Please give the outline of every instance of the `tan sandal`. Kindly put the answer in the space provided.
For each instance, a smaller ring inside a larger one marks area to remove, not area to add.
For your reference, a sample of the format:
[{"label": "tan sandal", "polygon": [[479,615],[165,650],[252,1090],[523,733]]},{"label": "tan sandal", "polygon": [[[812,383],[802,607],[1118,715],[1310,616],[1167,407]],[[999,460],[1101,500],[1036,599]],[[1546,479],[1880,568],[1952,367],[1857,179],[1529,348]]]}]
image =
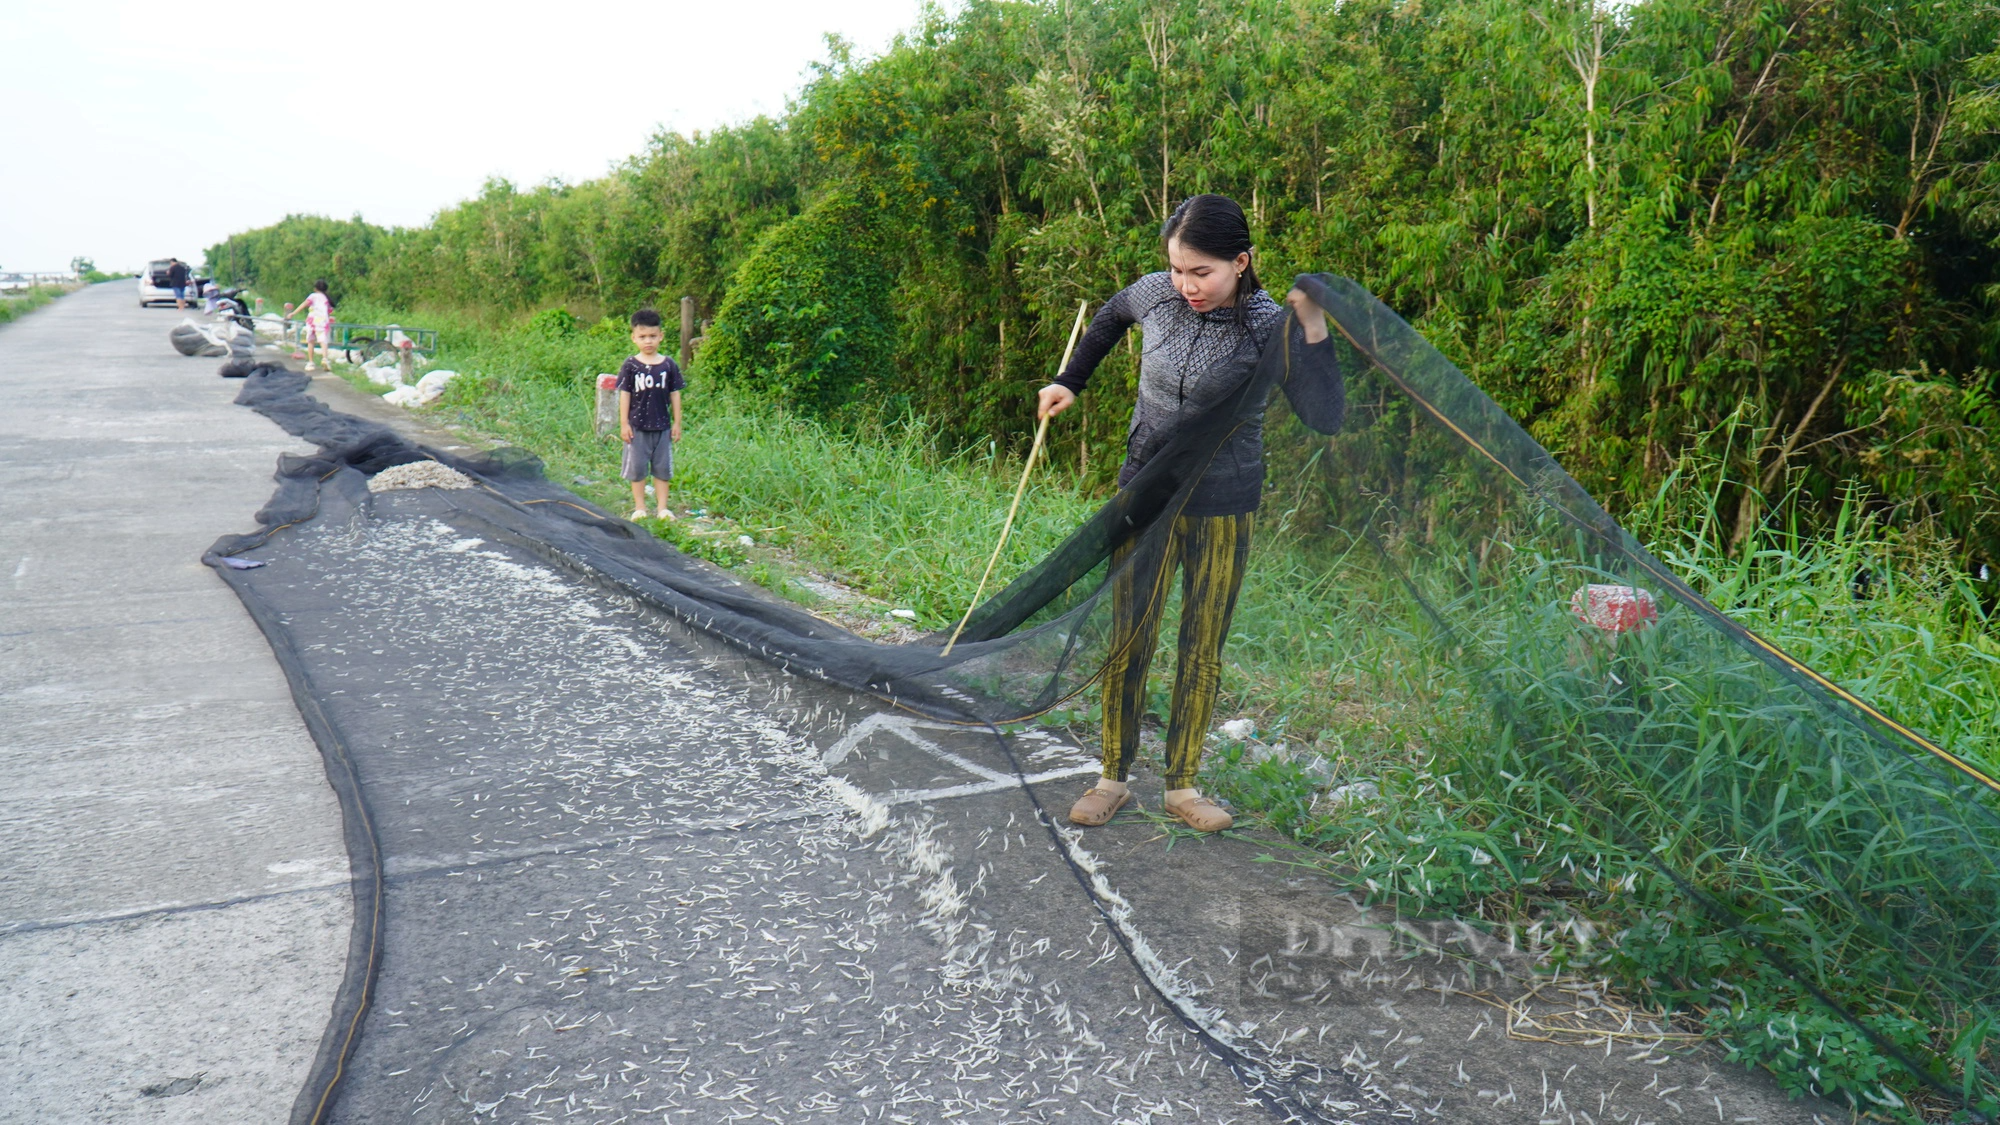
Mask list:
[{"label": "tan sandal", "polygon": [[1125,805],[1131,801],[1132,795],[1129,789],[1122,793],[1115,793],[1109,790],[1093,787],[1073,804],[1068,815],[1070,821],[1079,825],[1093,827],[1104,825]]},{"label": "tan sandal", "polygon": [[1181,820],[1191,828],[1201,832],[1210,833],[1226,830],[1233,825],[1233,816],[1212,799],[1203,794],[1182,803],[1164,802],[1164,807],[1168,814]]}]

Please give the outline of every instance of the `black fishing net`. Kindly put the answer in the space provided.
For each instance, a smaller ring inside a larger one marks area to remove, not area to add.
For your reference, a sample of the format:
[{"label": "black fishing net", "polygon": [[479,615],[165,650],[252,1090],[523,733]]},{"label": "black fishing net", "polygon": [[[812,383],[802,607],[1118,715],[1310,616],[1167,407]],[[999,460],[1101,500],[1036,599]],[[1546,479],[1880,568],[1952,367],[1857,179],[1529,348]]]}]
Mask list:
[{"label": "black fishing net", "polygon": [[[1386,306],[1344,278],[1300,277],[1337,329],[1356,418],[1307,477],[1316,500],[1268,549],[1306,562],[1307,590],[1279,594],[1309,647],[1314,616],[1350,629],[1366,618],[1332,612],[1339,598],[1362,596],[1410,610],[1378,623],[1382,650],[1408,650],[1455,669],[1478,699],[1458,737],[1499,741],[1506,765],[1466,779],[1503,789],[1527,826],[1581,829],[1657,872],[1656,911],[1624,939],[1687,949],[1651,960],[1675,979],[1661,992],[1729,1004],[1721,969],[1782,978],[1803,1006],[1835,1021],[1770,1027],[1769,1065],[1798,1072],[1798,1089],[1841,1090],[1820,1077],[1829,1038],[1851,1033],[1938,1104],[2000,1109],[1989,1033],[2000,1013],[2000,787],[1985,768],[1953,755],[1814,672],[1710,605],[1608,516],[1513,419]],[[1286,327],[1234,398],[1167,448],[1069,540],[976,611],[948,663],[927,647],[874,655],[830,673],[932,714],[1006,721],[1037,715],[1076,695],[1096,675],[1118,633],[1111,626],[1112,548],[1135,544],[1118,565],[1138,587],[1168,597],[1161,566],[1172,520],[1235,429],[1260,422],[1275,391],[1308,374],[1295,328]],[[1897,1093],[1856,1080],[1863,1108],[1899,1109]],[[1294,426],[1295,445],[1316,440]]]},{"label": "black fishing net", "polygon": [[[1482,778],[1542,825],[1589,828],[1658,872],[1660,913],[1627,931],[1626,944],[1683,948],[1654,960],[1683,994],[1710,992],[1716,1007],[1728,1006],[1725,972],[1783,979],[1801,994],[1797,1010],[1771,1013],[1769,1065],[1794,1076],[1794,1088],[1826,1088],[1828,1040],[1865,1039],[1903,1090],[1921,1090],[1929,1107],[1987,1118],[1996,1110],[1995,1051],[1984,1041],[2000,996],[2000,789],[1987,769],[1959,758],[1858,699],[1711,606],[1619,526],[1512,419],[1394,313],[1349,281],[1306,282],[1361,358],[1351,399],[1376,404],[1374,423],[1419,427],[1398,470],[1388,470],[1380,437],[1356,432],[1327,481],[1329,529],[1342,543],[1354,583],[1402,589],[1419,613],[1403,634],[1462,671],[1491,720],[1478,734],[1503,744],[1507,765]],[[1860,1109],[1908,1113],[1891,1090],[1859,1088]],[[1817,1035],[1798,1032],[1805,1014],[1824,1017]]]},{"label": "black fishing net", "polygon": [[[2000,788],[1983,772],[1858,700],[1718,612],[1621,529],[1514,421],[1393,312],[1345,279],[1307,275],[1297,283],[1329,313],[1350,410],[1341,434],[1327,437],[1282,416],[1306,369],[1298,326],[1289,320],[1258,354],[1236,357],[1249,373],[1233,397],[1179,436],[1065,542],[975,610],[947,655],[944,635],[901,646],[869,641],[695,562],[548,483],[534,459],[514,453],[449,458],[304,397],[305,378],[273,366],[250,368],[240,399],[320,447],[319,455],[286,458],[259,534],[220,540],[209,559],[249,561],[278,531],[308,522],[320,573],[223,570],[265,624],[299,691],[328,702],[313,723],[337,786],[403,795],[385,825],[349,823],[351,849],[380,872],[434,824],[420,811],[495,799],[434,778],[477,775],[480,748],[405,710],[424,690],[375,704],[327,697],[348,646],[394,660],[413,683],[433,674],[392,636],[344,637],[331,590],[370,574],[369,591],[394,583],[346,525],[357,513],[399,511],[424,558],[474,557],[495,545],[589,580],[650,613],[665,613],[748,660],[786,670],[803,687],[772,690],[800,716],[874,700],[873,716],[925,723],[945,760],[971,764],[972,787],[1089,775],[1090,759],[1073,748],[1024,761],[1019,738],[990,740],[993,760],[977,763],[979,734],[1074,704],[1122,641],[1112,624],[1111,590],[1122,582],[1166,600],[1169,532],[1218,451],[1245,426],[1268,426],[1275,460],[1288,466],[1286,504],[1260,527],[1251,570],[1283,560],[1287,580],[1248,584],[1238,620],[1284,620],[1298,663],[1310,667],[1334,628],[1367,633],[1342,645],[1448,668],[1458,687],[1438,700],[1461,741],[1491,748],[1457,783],[1493,787],[1488,816],[1511,825],[1519,852],[1476,851],[1497,891],[1585,896],[1590,882],[1541,860],[1536,834],[1586,837],[1645,871],[1619,873],[1635,901],[1622,942],[1661,996],[1722,1010],[1752,977],[1799,998],[1789,1026],[1772,1014],[1764,1063],[1819,1091],[1830,1027],[1888,1067],[1881,1077],[1949,1112],[1989,1114],[2000,1091],[1984,1035],[2000,1014]],[[564,757],[565,715],[542,699],[501,701],[519,737],[548,744],[543,777],[516,777],[501,823],[516,829],[471,897],[499,895],[542,855],[574,855],[580,839],[631,879],[690,861],[658,841],[711,832],[616,779],[662,768],[639,758],[594,758],[618,817],[536,834]],[[366,881],[353,973],[303,1110],[324,1111],[343,1062],[378,1055],[373,1074],[388,1074],[418,1006],[434,1020],[453,1007],[409,984],[400,1020],[368,1015],[390,885]],[[1158,1000],[1280,1116],[1328,1121],[1326,1104],[1367,1105],[1254,1058],[1163,991]],[[432,762],[432,781],[412,791],[374,787],[416,758],[351,769],[336,748],[363,728]],[[434,458],[466,473],[476,488],[370,498],[366,479],[390,467]],[[772,768],[773,745],[718,735],[719,755],[741,755],[744,778]],[[792,822],[799,804],[730,805],[729,823]],[[480,939],[448,913],[437,915],[438,942]],[[692,870],[666,878],[685,903],[703,880]],[[518,1010],[559,1022],[563,1005],[519,999]],[[1895,1113],[1898,1096],[1879,1083],[1853,1087]],[[441,597],[455,582],[442,572],[409,577]],[[573,628],[590,630],[605,610],[572,606]],[[571,686],[579,699],[600,691],[580,667]],[[373,610],[415,628],[421,609]],[[829,733],[828,762],[855,726]],[[534,662],[513,649],[479,660]],[[467,731],[485,721],[460,702]],[[717,731],[757,726],[735,715]]]},{"label": "black fishing net", "polygon": [[[1048,735],[998,740],[982,727],[928,720],[838,686],[824,669],[802,678],[772,671],[819,640],[857,654],[880,649],[735,581],[546,483],[535,460],[509,450],[463,458],[417,447],[384,426],[330,410],[307,394],[308,378],[268,364],[250,373],[238,399],[318,445],[318,454],[285,457],[259,533],[221,539],[209,556],[270,638],[341,799],[355,876],[356,919],[346,979],[294,1121],[537,1119],[548,1112],[585,1120],[1055,1120],[1078,1101],[1116,1107],[1142,1077],[1158,1105],[1117,1119],[1238,1120],[1247,1106],[1276,1121],[1384,1121],[1393,1103],[1336,1068],[1280,1065],[1175,977],[1176,937],[1126,925],[1134,902],[1103,884],[1105,857],[1076,850],[1040,818],[1032,785],[1094,774],[1091,756]],[[432,457],[456,467],[469,487],[375,488]],[[1032,928],[993,917],[976,904],[997,892]],[[1183,881],[1225,906],[1237,885]],[[663,615],[702,629],[662,628]]]}]

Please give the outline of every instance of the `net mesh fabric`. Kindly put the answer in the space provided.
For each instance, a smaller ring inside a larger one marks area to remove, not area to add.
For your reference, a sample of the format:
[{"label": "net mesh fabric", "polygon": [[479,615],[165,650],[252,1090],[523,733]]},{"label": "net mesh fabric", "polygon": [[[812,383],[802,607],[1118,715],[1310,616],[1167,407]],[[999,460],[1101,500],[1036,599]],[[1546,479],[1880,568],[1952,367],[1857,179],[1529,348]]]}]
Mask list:
[{"label": "net mesh fabric", "polygon": [[[1254,581],[1243,597],[1282,599],[1306,646],[1335,595],[1375,601],[1383,649],[1408,649],[1455,669],[1471,699],[1456,738],[1500,744],[1504,764],[1459,779],[1491,790],[1521,826],[1583,828],[1652,867],[1662,883],[1653,906],[1674,921],[1642,924],[1628,940],[1666,943],[1677,926],[1690,939],[1662,992],[1727,996],[1716,980],[1716,957],[1786,978],[1940,1099],[1991,1108],[2000,1088],[1978,1032],[2000,1015],[2000,789],[1985,766],[1962,759],[1848,693],[1710,605],[1610,517],[1513,419],[1403,320],[1352,281],[1319,275],[1298,282],[1326,311],[1344,349],[1350,413],[1344,434],[1324,442],[1292,421],[1273,454],[1313,462],[1281,530],[1252,554],[1307,560],[1305,589]],[[1068,542],[974,613],[967,637],[992,639],[944,676],[1001,720],[1036,714],[1078,691],[1102,664],[1111,636],[1104,558],[1122,535],[1138,538],[1129,563],[1143,577],[1159,566],[1167,526],[1212,451],[1298,368],[1295,351],[1273,339],[1251,382],[1200,431],[1184,435]],[[1884,1034],[1881,1018],[1857,1013],[1889,996],[1889,1009],[1952,1013],[1925,1060]],[[1592,588],[1645,606],[1622,623],[1587,620]],[[1810,1042],[1775,1063],[1807,1074],[1818,1058]]]},{"label": "net mesh fabric", "polygon": [[[1990,1113],[1997,1088],[1990,1055],[1978,1055],[1977,1028],[1993,1019],[2000,986],[2000,833],[1993,777],[1852,696],[1710,605],[1606,514],[1513,420],[1402,320],[1351,281],[1316,278],[1308,287],[1367,362],[1350,399],[1399,406],[1422,423],[1423,469],[1390,475],[1363,425],[1347,439],[1346,487],[1328,490],[1332,533],[1366,546],[1343,556],[1364,582],[1405,592],[1419,641],[1459,669],[1485,706],[1485,722],[1466,737],[1499,739],[1511,768],[1472,781],[1506,789],[1509,803],[1549,825],[1588,824],[1652,864],[1669,888],[1660,908],[1701,919],[1691,930],[1747,951],[1752,971],[1786,976],[1947,1104],[1964,1100]],[[1972,1049],[1950,1064],[1913,1057],[1855,1011],[1855,998],[1950,1014],[1933,1045],[1973,1029]],[[1579,620],[1578,597],[1592,584],[1647,592],[1657,604],[1657,621],[1615,633]],[[1674,966],[1683,992],[1707,987],[1712,969],[1693,948]],[[1777,1064],[1807,1076],[1817,1060],[1810,1042]]]},{"label": "net mesh fabric", "polygon": [[[904,646],[874,642],[727,580],[546,482],[533,459],[511,454],[444,460],[481,481],[479,519],[552,560],[584,571],[749,654],[800,675],[866,693],[931,719],[979,726],[1040,716],[1089,688],[1116,644],[1109,596],[1115,572],[1157,591],[1171,527],[1217,451],[1243,426],[1263,423],[1293,490],[1282,513],[1263,518],[1250,566],[1282,552],[1295,569],[1245,587],[1245,605],[1278,601],[1308,655],[1338,598],[1367,600],[1373,612],[1340,618],[1380,632],[1379,645],[1449,667],[1460,683],[1454,738],[1502,748],[1458,783],[1489,788],[1504,816],[1529,829],[1582,831],[1615,845],[1657,875],[1643,917],[1685,936],[1686,953],[1659,961],[1663,993],[1722,995],[1717,966],[1785,978],[1945,1103],[1990,1108],[2000,1086],[1975,1031],[2000,1019],[2000,789],[1979,764],[1963,761],[1819,676],[1709,605],[1604,512],[1519,425],[1398,316],[1350,280],[1305,274],[1297,282],[1328,314],[1347,383],[1348,424],[1331,439],[1268,412],[1288,380],[1302,376],[1289,312],[1238,391],[1197,424],[1187,427],[1065,542],[974,610],[948,657],[942,635]],[[240,398],[323,447],[319,457],[288,459],[261,535],[218,542],[217,554],[247,549],[281,526],[310,517],[327,482],[430,456],[382,428],[332,414],[302,394],[302,378],[270,367],[252,372]],[[1887,996],[1891,1008],[1948,1012],[1926,1057],[1898,1045],[1855,1002]],[[1650,599],[1611,630],[1587,620],[1592,586]],[[1810,1046],[1772,1061],[1805,1074],[1815,1064]],[[1501,880],[1543,878],[1501,856]],[[1643,921],[1627,940],[1654,941]]]}]

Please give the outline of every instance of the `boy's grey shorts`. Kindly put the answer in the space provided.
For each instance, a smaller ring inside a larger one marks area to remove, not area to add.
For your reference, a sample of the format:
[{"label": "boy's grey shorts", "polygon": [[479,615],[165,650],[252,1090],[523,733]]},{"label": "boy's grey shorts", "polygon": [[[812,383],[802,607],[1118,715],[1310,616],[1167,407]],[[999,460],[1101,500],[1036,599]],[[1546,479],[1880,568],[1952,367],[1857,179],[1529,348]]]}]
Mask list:
[{"label": "boy's grey shorts", "polygon": [[672,475],[672,444],[669,431],[651,431],[634,428],[632,432],[632,440],[625,445],[621,469],[623,478],[631,482],[641,481],[649,477],[660,480],[670,480]]}]

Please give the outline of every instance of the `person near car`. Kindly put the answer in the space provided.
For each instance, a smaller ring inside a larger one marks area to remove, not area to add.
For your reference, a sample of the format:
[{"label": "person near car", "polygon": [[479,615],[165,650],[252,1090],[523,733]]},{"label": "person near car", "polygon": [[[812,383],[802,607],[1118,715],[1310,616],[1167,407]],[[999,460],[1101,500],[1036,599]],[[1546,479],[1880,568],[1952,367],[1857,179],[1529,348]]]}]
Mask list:
[{"label": "person near car", "polygon": [[175,297],[177,310],[187,309],[186,292],[191,272],[188,266],[176,257],[171,259],[168,270],[168,284]]},{"label": "person near car", "polygon": [[328,293],[329,285],[325,279],[315,280],[313,291],[290,314],[294,316],[303,314],[305,321],[305,344],[306,372],[314,372],[313,349],[317,343],[321,365],[327,370],[331,371],[330,344],[333,321],[333,304]]},{"label": "person near car", "polygon": [[659,311],[644,307],[631,315],[631,338],[640,351],[623,362],[617,376],[621,438],[625,444],[620,474],[631,484],[634,508],[630,518],[636,521],[647,517],[644,483],[649,475],[653,479],[657,519],[674,520],[667,496],[672,473],[672,446],[681,438],[684,376],[674,360],[660,352],[666,334]]}]

